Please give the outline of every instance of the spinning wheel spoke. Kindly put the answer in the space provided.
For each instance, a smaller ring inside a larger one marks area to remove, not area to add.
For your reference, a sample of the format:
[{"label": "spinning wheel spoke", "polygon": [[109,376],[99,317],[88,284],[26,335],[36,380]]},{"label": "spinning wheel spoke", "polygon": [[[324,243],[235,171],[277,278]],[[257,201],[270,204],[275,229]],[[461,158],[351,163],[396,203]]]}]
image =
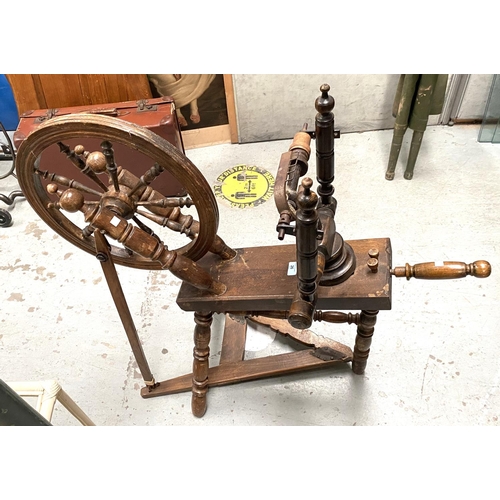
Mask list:
[{"label": "spinning wheel spoke", "polygon": [[134,195],[137,191],[143,187],[147,187],[165,170],[162,166],[157,163],[155,163],[139,180],[135,186],[131,190],[129,194],[130,196]]},{"label": "spinning wheel spoke", "polygon": [[159,241],[161,241],[161,239],[154,232],[154,231],[141,221],[137,216],[133,216],[132,219],[137,225],[137,226],[148,234],[154,237]]},{"label": "spinning wheel spoke", "polygon": [[162,226],[170,229],[185,235],[191,238],[197,237],[197,233],[193,225],[194,219],[190,216],[184,216],[183,223],[178,222],[170,219],[168,217],[164,217],[147,212],[143,210],[137,209],[137,213],[142,216],[147,218],[152,221]]},{"label": "spinning wheel spoke", "polygon": [[118,180],[117,171],[117,167],[115,163],[114,157],[114,153],[112,145],[109,141],[103,141],[101,145],[106,161],[106,166],[108,173],[113,185],[116,192],[120,192],[120,185]]},{"label": "spinning wheel spoke", "polygon": [[172,208],[178,207],[178,208],[194,206],[194,202],[190,197],[186,196],[187,197],[166,197],[162,199],[147,201],[140,201],[136,202],[136,206],[143,206],[147,208],[151,207]]},{"label": "spinning wheel spoke", "polygon": [[109,189],[86,164],[84,160],[72,150],[71,151],[70,147],[59,141],[57,144],[59,146],[61,153],[64,153],[71,162],[85,175],[93,181],[106,192]]},{"label": "spinning wheel spoke", "polygon": [[77,189],[79,191],[90,194],[100,197],[101,193],[73,179],[69,179],[61,175],[47,171],[42,171],[35,168],[35,173],[42,177],[50,182],[65,186],[71,188]]}]

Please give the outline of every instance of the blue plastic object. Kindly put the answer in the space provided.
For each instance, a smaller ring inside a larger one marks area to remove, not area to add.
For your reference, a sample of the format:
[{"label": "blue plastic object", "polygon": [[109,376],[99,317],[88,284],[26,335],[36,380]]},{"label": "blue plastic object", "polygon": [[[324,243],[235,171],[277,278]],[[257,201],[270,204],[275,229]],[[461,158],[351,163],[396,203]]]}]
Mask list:
[{"label": "blue plastic object", "polygon": [[0,120],[7,131],[15,131],[19,123],[19,115],[13,93],[9,83],[5,75],[0,74]]}]

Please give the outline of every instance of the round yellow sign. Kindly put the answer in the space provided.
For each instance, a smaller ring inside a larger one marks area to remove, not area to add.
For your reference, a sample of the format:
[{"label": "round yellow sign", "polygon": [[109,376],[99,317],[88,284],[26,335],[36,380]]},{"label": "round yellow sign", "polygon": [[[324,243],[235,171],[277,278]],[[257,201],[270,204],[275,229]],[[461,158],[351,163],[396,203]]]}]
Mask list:
[{"label": "round yellow sign", "polygon": [[274,189],[274,176],[267,171],[256,166],[238,165],[223,172],[217,179],[218,184],[214,186],[214,191],[217,196],[229,202],[232,207],[239,208],[254,207],[266,201],[273,195]]}]

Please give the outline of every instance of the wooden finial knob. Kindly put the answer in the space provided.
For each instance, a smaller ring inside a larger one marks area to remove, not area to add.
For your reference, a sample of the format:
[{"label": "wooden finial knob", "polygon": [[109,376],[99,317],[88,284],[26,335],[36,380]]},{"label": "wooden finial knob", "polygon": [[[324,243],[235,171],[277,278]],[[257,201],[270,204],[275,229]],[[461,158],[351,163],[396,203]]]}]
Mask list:
[{"label": "wooden finial knob", "polygon": [[75,154],[80,155],[84,153],[85,149],[83,145],[76,145],[74,149]]},{"label": "wooden finial knob", "polygon": [[58,190],[58,185],[55,183],[51,183],[46,186],[46,189],[49,194],[56,194]]},{"label": "wooden finial knob", "polygon": [[59,204],[61,208],[68,212],[72,213],[76,212],[81,209],[85,201],[82,193],[75,189],[68,189],[64,191],[60,197]]},{"label": "wooden finial knob", "polygon": [[103,153],[99,151],[91,152],[86,159],[86,166],[96,173],[101,173],[106,171],[106,166],[107,164],[106,159]]},{"label": "wooden finial knob", "polygon": [[302,186],[304,189],[304,193],[308,195],[310,194],[310,190],[313,184],[313,180],[311,178],[307,177],[305,177],[302,181]]},{"label": "wooden finial knob", "polygon": [[316,99],[315,104],[316,110],[321,114],[325,114],[330,113],[333,109],[335,105],[334,98],[327,93],[330,91],[330,87],[327,83],[320,86],[321,96]]},{"label": "wooden finial knob", "polygon": [[491,266],[489,262],[483,260],[479,260],[472,263],[472,273],[471,271],[472,276],[479,278],[485,278],[491,275]]},{"label": "wooden finial knob", "polygon": [[316,193],[311,190],[313,184],[313,180],[308,177],[304,177],[301,183],[302,189],[299,193],[297,200],[299,206],[302,210],[306,210],[316,208],[318,201],[318,197]]}]

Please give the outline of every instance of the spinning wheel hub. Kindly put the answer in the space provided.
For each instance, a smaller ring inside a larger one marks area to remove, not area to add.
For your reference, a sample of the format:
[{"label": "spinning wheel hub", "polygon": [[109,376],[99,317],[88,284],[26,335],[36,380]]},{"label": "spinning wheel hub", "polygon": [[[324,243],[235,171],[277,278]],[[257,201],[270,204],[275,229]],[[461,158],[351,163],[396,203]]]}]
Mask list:
[{"label": "spinning wheel hub", "polygon": [[100,205],[109,209],[127,220],[132,218],[135,214],[137,207],[133,199],[127,195],[131,191],[127,187],[120,186],[120,192],[110,190],[102,195]]}]

